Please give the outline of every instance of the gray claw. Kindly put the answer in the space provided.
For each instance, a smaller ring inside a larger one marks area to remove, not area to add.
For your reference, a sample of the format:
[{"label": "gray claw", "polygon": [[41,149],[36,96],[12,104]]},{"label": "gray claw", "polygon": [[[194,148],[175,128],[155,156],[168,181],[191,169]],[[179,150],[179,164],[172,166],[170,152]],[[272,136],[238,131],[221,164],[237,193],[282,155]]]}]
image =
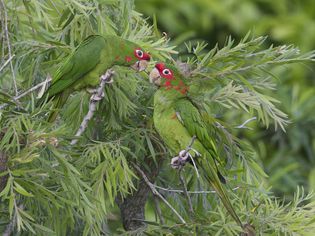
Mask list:
[{"label": "gray claw", "polygon": [[178,169],[180,166],[179,156],[175,156],[177,157],[173,157],[171,160],[171,167],[175,169]]},{"label": "gray claw", "polygon": [[188,160],[191,156],[191,154],[185,150],[182,150],[180,151],[178,156],[172,158],[171,160],[171,164],[172,168],[178,169],[179,168],[185,165]]},{"label": "gray claw", "polygon": [[111,78],[110,80],[105,82],[105,83],[110,84],[114,82],[115,81]]},{"label": "gray claw", "polygon": [[103,96],[99,96],[96,94],[94,94],[91,99],[91,100],[95,101],[99,101],[102,100]]}]

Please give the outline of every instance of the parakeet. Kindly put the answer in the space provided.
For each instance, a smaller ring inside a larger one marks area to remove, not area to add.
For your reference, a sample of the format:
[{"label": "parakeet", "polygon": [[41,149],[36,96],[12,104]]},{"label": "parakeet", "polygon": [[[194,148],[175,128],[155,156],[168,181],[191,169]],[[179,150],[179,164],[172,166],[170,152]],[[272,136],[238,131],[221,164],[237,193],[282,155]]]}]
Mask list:
[{"label": "parakeet", "polygon": [[190,88],[187,85],[187,79],[183,77],[175,67],[162,63],[158,63],[149,75],[150,81],[159,87],[154,96],[154,113],[153,115],[154,125],[159,134],[173,155],[180,153],[177,158],[173,158],[172,163],[178,158],[187,159],[187,155],[191,155],[184,150],[194,137],[196,138],[191,149],[198,153],[199,157],[193,159],[199,172],[212,186],[218,194],[224,205],[227,210],[238,224],[242,227],[242,223],[235,211],[228,197],[225,189],[221,182],[223,177],[219,174],[216,159],[220,159],[216,151],[215,144],[209,131],[210,127],[206,120],[204,115],[192,101],[188,96]]},{"label": "parakeet", "polygon": [[114,65],[130,67],[138,71],[145,70],[150,59],[150,55],[142,50],[137,44],[113,35],[109,36],[91,35],[83,41],[59,68],[53,76],[51,85],[42,97],[39,103],[46,99],[53,99],[54,105],[53,110],[48,119],[50,122],[56,119],[59,110],[64,104],[69,96],[72,92],[88,88],[94,88],[99,84],[101,75]]}]

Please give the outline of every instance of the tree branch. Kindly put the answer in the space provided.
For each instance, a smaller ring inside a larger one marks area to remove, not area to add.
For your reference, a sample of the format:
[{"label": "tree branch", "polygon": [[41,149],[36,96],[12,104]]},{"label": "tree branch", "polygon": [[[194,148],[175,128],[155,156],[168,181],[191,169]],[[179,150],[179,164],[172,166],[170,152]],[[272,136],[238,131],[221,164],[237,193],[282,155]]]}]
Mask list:
[{"label": "tree branch", "polygon": [[[14,101],[16,101],[21,98],[27,95],[32,92],[48,83],[53,79],[48,75],[45,81],[42,82],[34,86],[21,94],[17,96],[13,97]],[[0,110],[4,108],[9,104],[5,103],[1,105],[0,106]]]},{"label": "tree branch", "polygon": [[196,139],[197,138],[196,135],[194,135],[191,140],[189,144],[186,148],[185,151],[187,152],[183,155],[187,155],[185,154],[188,153],[192,148],[192,144],[193,146],[194,142]]},{"label": "tree branch", "polygon": [[[2,173],[7,170],[7,158],[6,154],[2,151],[0,151],[0,173]],[[7,183],[8,175],[5,175],[0,177],[0,192],[4,189]]]},{"label": "tree branch", "polygon": [[[137,230],[140,228],[145,226],[144,219],[145,221],[145,206],[150,192],[150,188],[141,177],[138,181],[137,191],[133,192],[134,193],[127,195],[124,199],[116,197],[116,202],[120,209],[123,226],[125,230],[132,231]],[[159,173],[160,167],[163,161],[163,157],[159,159],[158,163],[153,162],[151,159],[147,158],[144,161],[144,165],[146,166],[147,174],[146,174],[149,178],[151,182],[154,182]],[[162,224],[163,224],[164,220],[160,211],[159,213],[158,199],[155,198],[155,204],[157,208],[157,213],[159,217]]]},{"label": "tree branch", "polygon": [[75,135],[75,138],[71,141],[71,145],[75,145],[78,141],[78,139],[83,133],[87,127],[88,123],[92,118],[96,109],[96,105],[102,98],[104,91],[105,84],[109,83],[113,83],[111,79],[114,73],[114,71],[110,69],[106,71],[105,75],[102,75],[100,79],[100,84],[97,90],[96,89],[96,93],[91,96],[89,106],[89,110],[85,117],[84,118],[80,126]]},{"label": "tree branch", "polygon": [[[10,222],[6,227],[5,232],[4,230],[3,236],[11,236],[13,232],[15,225],[16,227],[17,219],[17,212],[15,212],[13,216],[11,221]],[[18,208],[22,210],[24,209],[24,206],[21,204],[18,206],[15,207]]]},{"label": "tree branch", "polygon": [[11,61],[14,57],[16,55],[11,55],[4,63],[0,68],[0,72],[6,67],[9,62],[11,62]]},{"label": "tree branch", "polygon": [[145,226],[145,223],[143,222],[145,218],[145,205],[147,201],[150,191],[150,190],[146,183],[141,179],[138,182],[137,190],[124,198],[118,197],[114,200],[118,206],[120,210],[122,221],[123,226],[125,230],[130,231],[136,230]]},{"label": "tree branch", "polygon": [[165,221],[162,215],[162,213],[159,203],[158,199],[155,195],[153,198],[157,214],[160,220],[160,222],[163,226],[165,223]]},{"label": "tree branch", "polygon": [[14,214],[12,219],[8,225],[6,227],[5,231],[3,232],[3,236],[11,236],[14,229],[14,227],[16,224],[16,214]]},{"label": "tree branch", "polygon": [[187,200],[189,207],[189,212],[191,217],[193,217],[194,213],[194,211],[191,199],[187,189],[187,186],[186,181],[183,175],[182,176],[182,172],[183,168],[180,168],[179,171],[179,178],[181,183],[183,187],[183,191],[185,196],[187,199]]},{"label": "tree branch", "polygon": [[[179,193],[180,194],[184,193],[184,191],[179,189],[174,189],[166,188],[156,185],[154,185],[155,188],[167,192]],[[209,191],[187,191],[187,193],[192,194],[213,194],[217,192],[215,190],[211,190]],[[241,187],[238,186],[232,189],[234,191],[241,188]]]},{"label": "tree branch", "polygon": [[179,219],[182,222],[180,223],[186,224],[186,222],[183,218],[173,207],[159,192],[155,189],[154,184],[151,183],[148,178],[142,170],[137,165],[133,164],[134,168],[140,173],[142,177],[145,182],[149,187],[154,196],[156,196],[162,200],[170,209]]},{"label": "tree branch", "polygon": [[[8,24],[8,18],[6,9],[5,4],[3,0],[1,0],[1,4],[3,9],[4,15],[4,23],[5,29],[4,27],[5,35],[7,43],[9,58],[13,57],[11,51],[10,39],[9,35]],[[12,60],[9,61],[10,64],[12,75],[14,87],[16,97],[18,94],[17,86],[16,79],[16,78],[13,66]]]}]

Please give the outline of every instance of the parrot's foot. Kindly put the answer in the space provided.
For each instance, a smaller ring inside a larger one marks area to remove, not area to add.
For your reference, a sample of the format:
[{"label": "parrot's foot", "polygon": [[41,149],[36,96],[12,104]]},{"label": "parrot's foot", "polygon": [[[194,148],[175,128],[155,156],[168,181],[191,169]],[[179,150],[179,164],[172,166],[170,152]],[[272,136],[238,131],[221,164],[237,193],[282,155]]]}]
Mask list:
[{"label": "parrot's foot", "polygon": [[98,101],[102,100],[105,96],[105,94],[103,91],[100,97],[98,94],[93,94],[91,98],[92,101]]},{"label": "parrot's foot", "polygon": [[192,157],[191,158],[191,154],[185,150],[181,150],[178,155],[178,156],[172,158],[171,160],[171,164],[172,168],[178,169],[182,167],[188,162],[190,161]]},{"label": "parrot's foot", "polygon": [[[110,79],[107,74],[103,74],[105,75],[102,75],[100,79],[104,81],[106,82],[104,83],[110,84],[114,82],[114,81],[111,76]],[[111,70],[111,71],[108,72],[111,74],[115,73]]]},{"label": "parrot's foot", "polygon": [[93,94],[91,97],[91,101],[98,101],[102,100],[103,97],[96,94]]},{"label": "parrot's foot", "polygon": [[102,99],[103,97],[104,99],[105,94],[103,91],[101,96],[98,95],[98,89],[89,88],[85,90],[87,91],[87,92],[91,94],[92,94],[91,100],[96,101],[98,101]]}]

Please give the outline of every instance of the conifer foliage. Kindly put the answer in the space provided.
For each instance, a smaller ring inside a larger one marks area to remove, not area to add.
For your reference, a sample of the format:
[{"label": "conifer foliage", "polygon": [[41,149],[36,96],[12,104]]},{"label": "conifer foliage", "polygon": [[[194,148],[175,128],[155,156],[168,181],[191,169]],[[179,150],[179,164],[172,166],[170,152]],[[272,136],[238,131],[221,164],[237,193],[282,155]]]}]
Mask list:
[{"label": "conifer foliage", "polygon": [[[265,37],[254,38],[249,33],[239,43],[228,38],[225,47],[216,47],[209,51],[204,43],[186,43],[188,57],[178,56],[172,41],[166,35],[162,36],[155,25],[149,25],[142,15],[134,10],[133,1],[106,0],[100,1],[68,0],[42,1],[32,0],[26,1],[0,0],[0,27],[1,31],[0,62],[0,231],[7,235],[87,235],[122,234],[128,231],[153,235],[168,233],[172,235],[232,235],[242,233],[246,235],[263,234],[311,235],[315,228],[314,220],[315,208],[310,195],[299,187],[292,202],[274,198],[256,152],[246,141],[234,136],[234,127],[230,125],[229,118],[224,116],[226,110],[233,109],[241,116],[255,117],[263,125],[285,130],[289,117],[278,108],[278,101],[267,94],[276,90],[278,81],[271,72],[274,68],[293,63],[313,61],[314,51],[303,55],[293,46],[265,47]],[[243,229],[237,225],[224,209],[218,197],[198,175],[194,166],[187,166],[178,172],[170,167],[170,154],[154,128],[152,120],[153,96],[156,89],[149,81],[146,72],[137,73],[127,68],[114,67],[113,83],[105,85],[104,97],[98,104],[97,109],[86,130],[75,145],[70,145],[75,133],[88,110],[90,94],[84,91],[73,94],[60,113],[60,117],[53,123],[46,122],[51,106],[49,101],[40,106],[35,105],[38,97],[42,94],[54,72],[81,41],[91,34],[108,34],[117,35],[138,44],[151,54],[153,59],[151,69],[156,61],[172,61],[188,76],[203,81],[194,89],[196,102],[216,120],[213,134],[218,151],[222,156],[222,164],[228,182],[226,187],[235,208],[244,224]],[[237,128],[247,127],[246,122]]]}]

